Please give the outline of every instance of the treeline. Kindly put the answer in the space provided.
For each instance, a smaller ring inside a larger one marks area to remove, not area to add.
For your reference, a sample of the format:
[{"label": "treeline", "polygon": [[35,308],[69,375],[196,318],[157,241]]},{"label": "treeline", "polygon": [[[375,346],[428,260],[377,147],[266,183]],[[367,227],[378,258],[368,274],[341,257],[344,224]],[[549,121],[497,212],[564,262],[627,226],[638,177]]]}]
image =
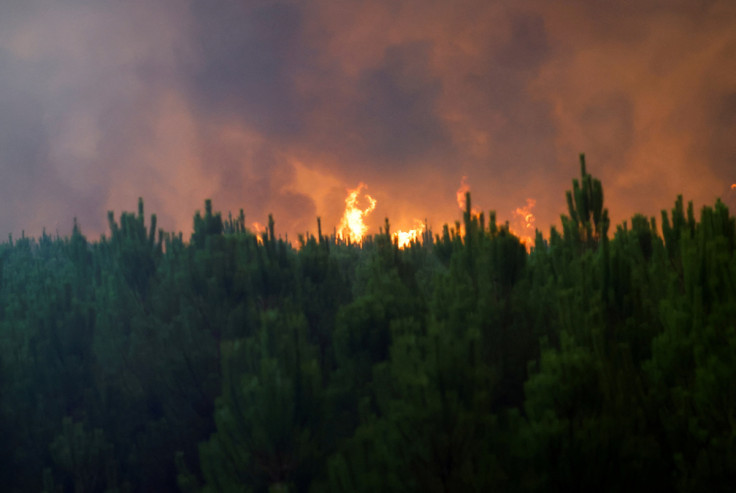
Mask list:
[{"label": "treeline", "polygon": [[244,215],[224,218],[209,203],[195,217],[191,240],[157,230],[154,216],[146,223],[142,201],[137,213],[109,214],[110,233],[90,243],[76,225],[70,237],[23,238],[0,245],[0,481],[3,491],[88,492],[161,491],[344,492],[635,491],[730,491],[736,479],[736,222],[720,201],[696,214],[680,197],[660,222],[638,215],[611,231],[600,182],[587,174],[583,160],[581,177],[573,181],[561,230],[552,229],[546,241],[538,233],[532,253],[493,216],[472,215],[469,197],[462,222],[401,251],[391,240],[389,225],[362,245],[345,244],[320,234],[304,236],[296,249],[275,236],[273,221],[260,237],[246,229]]}]

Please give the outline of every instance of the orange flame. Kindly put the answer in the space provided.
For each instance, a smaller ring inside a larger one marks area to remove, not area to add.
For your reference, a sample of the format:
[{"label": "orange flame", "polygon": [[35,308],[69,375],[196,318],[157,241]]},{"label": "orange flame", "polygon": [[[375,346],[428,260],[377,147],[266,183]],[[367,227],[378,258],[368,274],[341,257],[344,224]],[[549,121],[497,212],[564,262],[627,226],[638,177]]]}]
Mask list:
[{"label": "orange flame", "polygon": [[266,227],[258,222],[257,221],[252,223],[252,228],[257,240],[258,244],[263,244],[263,235],[266,231]]},{"label": "orange flame", "polygon": [[[463,176],[461,182],[460,186],[456,193],[456,197],[458,205],[461,211],[465,211],[467,206],[466,201],[466,194],[470,191],[470,187],[466,181],[468,176]],[[480,214],[479,210],[474,207],[471,207],[471,216],[476,217]]]},{"label": "orange flame", "polygon": [[527,198],[527,205],[524,207],[520,207],[515,209],[514,214],[519,217],[523,219],[525,228],[528,229],[534,228],[535,224],[535,217],[531,210],[536,204],[536,201],[533,199]]},{"label": "orange flame", "polygon": [[736,183],[735,183],[731,185],[731,189],[734,190],[736,190]]},{"label": "orange flame", "polygon": [[402,249],[410,246],[412,242],[420,242],[421,236],[425,229],[424,223],[418,220],[415,220],[415,228],[408,231],[402,231],[400,230],[392,234],[392,238],[398,245],[398,247]]},{"label": "orange flame", "polygon": [[460,186],[456,193],[457,204],[460,209],[464,211],[466,208],[466,193],[470,192],[470,187],[467,183],[467,176],[463,176],[461,182]]},{"label": "orange flame", "polygon": [[517,223],[521,223],[520,231],[513,231],[520,239],[522,243],[526,246],[527,250],[530,250],[534,243],[534,236],[536,231],[535,224],[536,219],[532,211],[533,207],[537,204],[534,199],[527,198],[527,206],[516,208],[513,212],[514,217],[517,219]]},{"label": "orange flame", "polygon": [[357,206],[358,198],[362,189],[367,187],[364,183],[360,182],[357,188],[348,191],[348,195],[345,200],[346,207],[337,232],[339,238],[343,240],[347,240],[354,243],[360,243],[368,229],[364,222],[364,218],[374,210],[376,205],[376,200],[368,194],[364,194],[368,202],[368,206],[363,209]]}]

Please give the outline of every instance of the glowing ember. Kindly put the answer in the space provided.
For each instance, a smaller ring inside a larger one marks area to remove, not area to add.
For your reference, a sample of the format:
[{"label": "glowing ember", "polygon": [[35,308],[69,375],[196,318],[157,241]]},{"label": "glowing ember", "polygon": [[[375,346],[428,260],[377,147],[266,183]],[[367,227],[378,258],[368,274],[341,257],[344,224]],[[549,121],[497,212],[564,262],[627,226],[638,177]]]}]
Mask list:
[{"label": "glowing ember", "polygon": [[731,189],[734,190],[736,190],[736,183],[735,183],[731,185]]},{"label": "glowing ember", "polygon": [[421,221],[415,219],[415,229],[407,231],[398,231],[393,233],[392,236],[393,240],[397,243],[399,248],[405,248],[410,246],[412,242],[419,242],[422,234],[424,232],[425,226]]},{"label": "glowing ember", "polygon": [[533,199],[527,198],[527,206],[516,208],[513,212],[516,221],[520,226],[520,231],[513,231],[520,239],[522,243],[526,246],[527,250],[530,250],[534,243],[534,238],[536,230],[535,225],[535,217],[531,210],[537,202]]},{"label": "glowing ember", "polygon": [[345,200],[346,207],[337,232],[339,238],[343,240],[347,240],[353,243],[360,243],[362,240],[368,228],[364,223],[364,218],[374,210],[376,205],[376,199],[365,193],[365,198],[368,202],[367,207],[361,209],[357,204],[362,189],[367,187],[362,181],[354,190],[348,190],[348,195]]}]

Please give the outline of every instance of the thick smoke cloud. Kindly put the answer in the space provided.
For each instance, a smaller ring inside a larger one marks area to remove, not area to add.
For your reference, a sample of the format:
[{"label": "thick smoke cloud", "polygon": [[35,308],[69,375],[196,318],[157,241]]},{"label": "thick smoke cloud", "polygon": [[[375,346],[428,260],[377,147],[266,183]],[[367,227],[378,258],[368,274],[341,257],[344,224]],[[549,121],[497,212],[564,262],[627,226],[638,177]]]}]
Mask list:
[{"label": "thick smoke cloud", "polygon": [[194,211],[210,196],[220,211],[244,209],[248,221],[266,222],[269,212],[275,215],[278,231],[292,237],[315,228],[318,214],[328,231],[339,222],[346,190],[364,181],[379,205],[368,223],[375,232],[387,215],[395,227],[410,227],[414,218],[428,219],[435,228],[458,217],[454,195],[464,175],[471,187],[475,205],[507,219],[530,198],[536,199],[537,224],[546,231],[564,211],[564,191],[578,172],[577,153],[586,152],[590,171],[603,180],[607,204],[616,223],[639,211],[651,215],[671,206],[678,192],[702,206],[720,196],[736,206],[736,139],[736,76],[732,62],[736,57],[736,7],[731,1],[554,2],[528,0],[519,2],[329,1],[142,1],[33,0],[4,2],[0,15],[0,234],[69,233],[74,216],[90,236],[106,232],[106,210],[133,210],[140,195],[165,229],[189,232]]}]

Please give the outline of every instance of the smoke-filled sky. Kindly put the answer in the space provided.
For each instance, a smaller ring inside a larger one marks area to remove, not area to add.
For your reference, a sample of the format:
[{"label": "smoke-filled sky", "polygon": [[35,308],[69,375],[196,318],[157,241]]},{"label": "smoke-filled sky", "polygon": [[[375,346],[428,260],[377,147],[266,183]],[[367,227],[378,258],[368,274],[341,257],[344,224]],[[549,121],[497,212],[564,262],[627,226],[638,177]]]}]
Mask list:
[{"label": "smoke-filled sky", "polygon": [[699,207],[721,197],[736,206],[736,108],[736,3],[731,0],[550,1],[324,0],[299,1],[195,0],[3,0],[0,4],[0,234],[69,233],[75,216],[89,237],[106,232],[106,211],[135,210],[139,195],[165,230],[191,232],[193,215],[207,197],[222,212],[244,210],[247,222],[265,222],[269,211],[275,215],[277,231],[294,239],[299,232],[315,232],[317,215],[328,232],[340,221],[347,189],[364,182],[378,206],[367,222],[374,233],[387,215],[395,228],[411,227],[414,218],[427,219],[434,229],[459,217],[455,193],[465,175],[478,209],[494,209],[503,221],[530,198],[536,199],[537,226],[546,232],[565,209],[564,192],[579,173],[578,154],[585,151],[590,172],[603,181],[606,203],[616,224],[637,212],[658,216],[681,193]]}]

